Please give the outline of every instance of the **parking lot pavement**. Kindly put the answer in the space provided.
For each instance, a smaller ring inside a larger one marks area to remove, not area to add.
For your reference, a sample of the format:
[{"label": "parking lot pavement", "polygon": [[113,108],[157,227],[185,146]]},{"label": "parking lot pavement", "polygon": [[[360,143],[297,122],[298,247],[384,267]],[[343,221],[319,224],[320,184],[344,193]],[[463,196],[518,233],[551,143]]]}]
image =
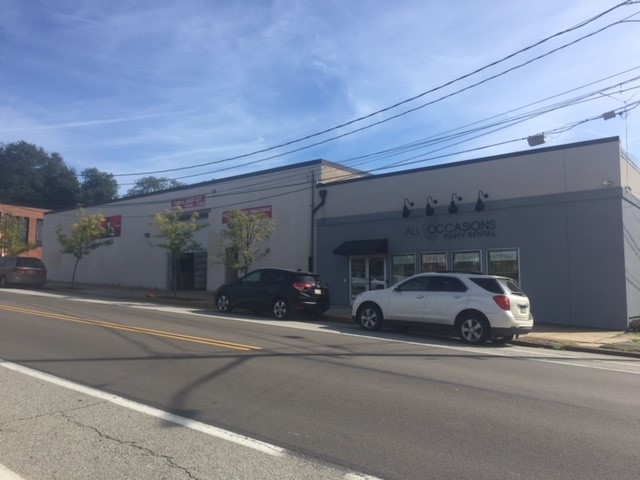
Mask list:
[{"label": "parking lot pavement", "polygon": [[[624,356],[640,357],[640,334],[621,331],[613,331],[536,323],[532,332],[519,338],[512,343],[516,344],[566,350],[586,351]],[[70,283],[49,281],[42,290],[72,295],[90,296],[123,300],[175,304],[193,307],[214,309],[214,293],[210,291],[171,291],[165,290],[84,284],[76,284],[72,287]],[[327,321],[342,322],[351,322],[351,312],[348,306],[331,308],[325,315]]]}]

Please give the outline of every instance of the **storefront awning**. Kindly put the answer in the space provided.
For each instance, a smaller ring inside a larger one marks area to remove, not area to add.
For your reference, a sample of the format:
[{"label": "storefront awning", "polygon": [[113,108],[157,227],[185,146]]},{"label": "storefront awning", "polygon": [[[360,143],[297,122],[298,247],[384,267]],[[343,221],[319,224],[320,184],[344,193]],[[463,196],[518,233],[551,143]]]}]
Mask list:
[{"label": "storefront awning", "polygon": [[367,240],[346,241],[332,251],[337,255],[343,255],[347,256],[360,255],[387,254],[388,239],[373,239]]}]

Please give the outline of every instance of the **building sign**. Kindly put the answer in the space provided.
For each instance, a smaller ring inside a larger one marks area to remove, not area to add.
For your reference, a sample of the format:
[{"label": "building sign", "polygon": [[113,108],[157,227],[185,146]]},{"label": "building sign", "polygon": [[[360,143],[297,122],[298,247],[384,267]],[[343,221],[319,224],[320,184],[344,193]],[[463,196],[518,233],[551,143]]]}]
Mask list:
[{"label": "building sign", "polygon": [[200,194],[179,199],[172,200],[171,205],[172,210],[180,208],[184,210],[185,209],[196,208],[205,206],[206,199],[204,194]]},{"label": "building sign", "polygon": [[101,225],[107,232],[107,237],[120,237],[121,235],[122,215],[117,215],[115,216],[105,217],[105,219]]},{"label": "building sign", "polygon": [[422,236],[434,239],[439,238],[447,240],[452,239],[463,239],[485,237],[496,237],[496,222],[493,218],[488,220],[465,221],[459,222],[433,223],[424,222],[424,224],[406,227],[405,236]]},{"label": "building sign", "polygon": [[[242,209],[241,212],[248,215],[255,215],[260,214],[267,218],[272,218],[272,208],[271,204],[266,206],[255,207]],[[229,215],[232,211],[226,211],[222,213],[222,224],[228,224]]]}]

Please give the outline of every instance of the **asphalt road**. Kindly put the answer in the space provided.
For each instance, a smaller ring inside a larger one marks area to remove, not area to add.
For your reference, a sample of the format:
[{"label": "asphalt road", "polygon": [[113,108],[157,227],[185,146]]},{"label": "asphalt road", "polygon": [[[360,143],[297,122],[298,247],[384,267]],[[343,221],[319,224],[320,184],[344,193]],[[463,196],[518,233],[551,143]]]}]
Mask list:
[{"label": "asphalt road", "polygon": [[[640,444],[640,411],[637,407],[640,392],[640,360],[509,346],[465,347],[456,341],[425,336],[384,333],[364,335],[356,326],[302,322],[276,322],[263,318],[140,304],[71,299],[44,292],[0,291],[0,359],[18,364],[259,441],[291,453],[306,469],[325,468],[324,478],[359,478],[364,474],[386,479],[464,478],[637,479]],[[5,455],[18,464],[21,445],[1,442],[0,465]],[[276,468],[246,478],[286,478]],[[204,469],[192,478],[224,478]],[[0,422],[0,441],[13,424]],[[14,396],[0,396],[0,403],[16,401]]]}]

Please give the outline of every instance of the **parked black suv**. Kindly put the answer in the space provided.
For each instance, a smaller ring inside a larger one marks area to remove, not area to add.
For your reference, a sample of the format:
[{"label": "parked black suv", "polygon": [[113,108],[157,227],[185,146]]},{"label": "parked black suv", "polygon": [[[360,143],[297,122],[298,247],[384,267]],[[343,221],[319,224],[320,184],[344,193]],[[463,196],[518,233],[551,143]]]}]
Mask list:
[{"label": "parked black suv", "polygon": [[266,268],[253,271],[236,281],[224,284],[217,289],[215,301],[217,308],[220,312],[228,312],[237,307],[250,309],[257,312],[267,310],[277,319],[285,319],[292,311],[301,312],[314,316],[320,316],[329,309],[330,305],[328,288],[320,284],[320,279],[317,274],[306,272],[272,268]]}]

